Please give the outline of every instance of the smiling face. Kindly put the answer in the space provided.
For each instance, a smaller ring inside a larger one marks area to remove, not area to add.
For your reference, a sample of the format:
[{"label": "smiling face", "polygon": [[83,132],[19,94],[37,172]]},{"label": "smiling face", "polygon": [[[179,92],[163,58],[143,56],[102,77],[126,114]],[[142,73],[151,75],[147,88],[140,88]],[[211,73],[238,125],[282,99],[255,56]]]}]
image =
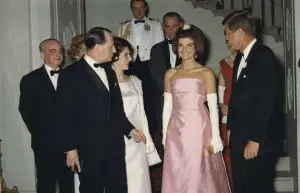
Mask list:
[{"label": "smiling face", "polygon": [[181,61],[194,60],[195,60],[196,48],[195,44],[193,39],[186,37],[187,38],[182,38],[178,39],[178,53],[179,57],[183,60]]},{"label": "smiling face", "polygon": [[119,58],[118,61],[115,62],[116,67],[123,71],[126,70],[128,70],[129,66],[129,64],[132,60],[132,59],[129,48],[125,47],[121,52],[118,57]]}]

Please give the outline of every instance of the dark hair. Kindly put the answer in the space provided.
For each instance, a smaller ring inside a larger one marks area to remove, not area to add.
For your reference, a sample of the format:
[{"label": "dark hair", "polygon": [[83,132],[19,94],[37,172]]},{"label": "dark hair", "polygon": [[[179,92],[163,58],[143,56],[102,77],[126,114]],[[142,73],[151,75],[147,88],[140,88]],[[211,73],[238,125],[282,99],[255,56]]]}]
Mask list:
[{"label": "dark hair", "polygon": [[251,36],[256,37],[256,24],[254,20],[253,19],[249,19],[247,16],[243,15],[240,15],[233,17],[227,21],[227,25],[229,30],[233,31],[237,31],[238,29],[242,29],[246,34]]},{"label": "dark hair", "polygon": [[130,52],[131,57],[132,56],[134,51],[132,45],[126,40],[122,38],[118,37],[114,37],[114,44],[116,51],[114,58],[117,58],[120,54],[125,48],[128,48]]},{"label": "dark hair", "polygon": [[229,19],[230,19],[237,16],[241,15],[245,15],[245,16],[249,15],[249,11],[247,10],[237,10],[233,11],[227,15],[226,15],[222,21],[222,25],[225,25]]},{"label": "dark hair", "polygon": [[85,50],[84,38],[85,40],[85,35],[81,34],[74,36],[71,41],[70,47],[67,51],[68,55],[71,59],[75,61],[76,60],[77,60],[81,57],[80,54],[83,48],[83,46]]},{"label": "dark hair", "polygon": [[87,33],[84,40],[85,45],[87,49],[88,50],[92,49],[97,44],[104,44],[105,42],[105,32],[111,33],[111,30],[108,29],[103,27],[95,27],[91,29],[87,32]]},{"label": "dark hair", "polygon": [[176,35],[173,42],[173,50],[176,55],[178,55],[178,45],[179,39],[184,38],[189,38],[193,40],[195,45],[196,51],[196,61],[202,63],[201,61],[203,61],[204,49],[205,44],[207,40],[202,30],[197,27],[191,24],[189,29],[183,29],[183,27],[181,27],[177,30]]},{"label": "dark hair", "polygon": [[61,41],[60,43],[57,39],[53,38],[50,38],[46,39],[40,42],[39,46],[39,50],[40,52],[44,52],[44,46],[48,43],[52,41],[54,41],[61,45],[61,46],[63,50],[63,44],[62,46]]},{"label": "dark hair", "polygon": [[163,17],[163,23],[165,19],[165,18],[170,17],[177,17],[177,18],[180,22],[184,23],[184,21],[180,14],[179,14],[176,12],[170,12],[166,13]]}]

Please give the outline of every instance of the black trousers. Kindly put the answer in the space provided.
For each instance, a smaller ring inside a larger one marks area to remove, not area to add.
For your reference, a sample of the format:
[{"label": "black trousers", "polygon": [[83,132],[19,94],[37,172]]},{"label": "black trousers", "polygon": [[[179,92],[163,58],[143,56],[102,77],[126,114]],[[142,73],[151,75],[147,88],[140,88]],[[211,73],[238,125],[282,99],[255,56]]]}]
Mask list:
[{"label": "black trousers", "polygon": [[[125,156],[123,157],[115,157],[110,159],[102,160],[97,160],[83,159],[81,162],[81,172],[79,173],[80,185],[80,193],[102,193],[105,189],[105,193],[127,193],[127,179],[126,175]],[[98,151],[94,153],[99,153]]]},{"label": "black trousers", "polygon": [[257,157],[253,159],[245,160],[243,154],[235,152],[232,149],[231,154],[232,163],[233,181],[234,188],[233,191],[235,193],[275,193],[273,183],[275,175],[275,167],[278,157],[278,153],[272,152],[268,152],[262,153]]},{"label": "black trousers", "polygon": [[58,153],[48,153],[47,155],[39,153],[35,153],[35,163],[36,169],[37,185],[37,193],[56,193],[56,185],[58,181],[59,188],[59,192],[62,193],[74,193],[74,175],[72,171],[66,165],[66,160],[65,155],[62,151]]}]

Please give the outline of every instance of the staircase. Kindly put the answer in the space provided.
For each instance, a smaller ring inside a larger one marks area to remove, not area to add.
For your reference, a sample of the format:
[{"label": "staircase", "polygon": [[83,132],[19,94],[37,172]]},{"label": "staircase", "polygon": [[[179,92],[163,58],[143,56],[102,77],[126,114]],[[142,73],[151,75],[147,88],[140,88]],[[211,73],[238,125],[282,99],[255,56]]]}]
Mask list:
[{"label": "staircase", "polygon": [[283,15],[282,0],[183,0],[188,1],[192,4],[194,8],[200,7],[204,9],[207,9],[213,12],[215,16],[225,16],[234,10],[238,10],[247,9],[252,17],[259,20],[261,24],[262,29],[262,33],[266,35],[273,36],[276,42],[283,41]]}]

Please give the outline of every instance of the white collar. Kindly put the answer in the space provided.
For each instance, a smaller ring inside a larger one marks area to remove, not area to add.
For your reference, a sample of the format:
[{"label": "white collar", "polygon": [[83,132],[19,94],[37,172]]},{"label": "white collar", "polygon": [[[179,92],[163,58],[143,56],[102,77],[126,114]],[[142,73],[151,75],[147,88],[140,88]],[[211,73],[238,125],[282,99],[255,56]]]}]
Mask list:
[{"label": "white collar", "polygon": [[248,45],[245,49],[244,48],[243,55],[244,59],[247,59],[248,56],[254,44],[255,44],[257,40],[255,37]]},{"label": "white collar", "polygon": [[96,63],[100,63],[96,61],[92,58],[86,54],[85,53],[84,58],[89,65],[94,69],[95,69],[94,64]]},{"label": "white collar", "polygon": [[44,66],[46,70],[48,75],[51,76],[50,71],[53,70],[58,70],[61,68],[58,67],[57,69],[53,69],[52,67],[47,64],[44,64]]},{"label": "white collar", "polygon": [[134,25],[134,21],[137,20],[145,20],[145,23],[148,23],[148,18],[146,16],[141,19],[138,19],[134,18],[133,17],[132,22]]}]

